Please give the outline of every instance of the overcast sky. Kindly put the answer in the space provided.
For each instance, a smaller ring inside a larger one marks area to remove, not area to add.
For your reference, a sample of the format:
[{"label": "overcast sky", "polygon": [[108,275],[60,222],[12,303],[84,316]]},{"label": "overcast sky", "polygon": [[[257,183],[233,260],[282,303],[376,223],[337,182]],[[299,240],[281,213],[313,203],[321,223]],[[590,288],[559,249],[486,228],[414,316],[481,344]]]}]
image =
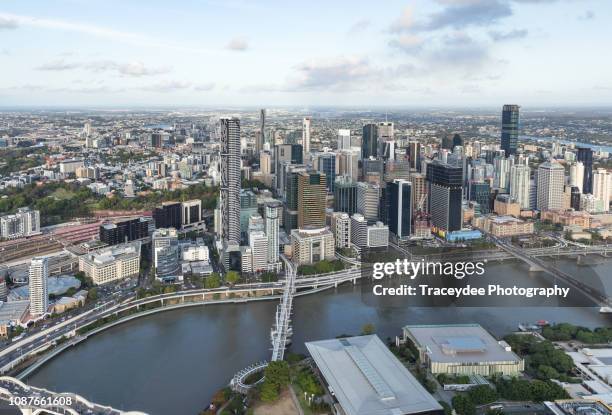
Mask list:
[{"label": "overcast sky", "polygon": [[559,106],[612,105],[612,2],[608,0],[475,0],[341,1],[151,0],[1,0],[0,5],[0,105],[109,105],[114,106],[147,105],[163,106],[198,105],[272,106],[276,105],[427,106],[500,106],[505,103]]}]

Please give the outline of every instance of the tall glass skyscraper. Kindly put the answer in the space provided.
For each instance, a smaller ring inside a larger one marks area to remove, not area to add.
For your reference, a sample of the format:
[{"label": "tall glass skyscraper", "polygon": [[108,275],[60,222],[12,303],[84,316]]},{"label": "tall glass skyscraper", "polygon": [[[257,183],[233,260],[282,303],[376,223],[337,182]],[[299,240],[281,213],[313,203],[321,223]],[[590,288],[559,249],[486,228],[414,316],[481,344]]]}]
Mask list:
[{"label": "tall glass skyscraper", "polygon": [[519,130],[519,105],[505,105],[504,104],[502,114],[501,148],[505,151],[505,157],[516,154]]},{"label": "tall glass skyscraper", "polygon": [[397,179],[387,184],[388,200],[388,219],[389,231],[395,235],[399,239],[409,237],[412,232],[412,185],[409,181],[401,179]]},{"label": "tall glass skyscraper", "polygon": [[582,191],[583,194],[593,194],[593,152],[591,148],[585,147],[578,147],[577,160],[583,164],[584,168],[583,180]]},{"label": "tall glass skyscraper", "polygon": [[448,232],[462,229],[463,218],[462,207],[462,196],[463,172],[462,167],[453,166],[436,161],[427,165],[426,177],[429,187],[429,209],[433,226]]},{"label": "tall glass skyscraper", "polygon": [[362,159],[366,159],[370,157],[376,157],[377,155],[378,140],[377,139],[377,128],[376,124],[369,123],[363,126],[362,145]]}]

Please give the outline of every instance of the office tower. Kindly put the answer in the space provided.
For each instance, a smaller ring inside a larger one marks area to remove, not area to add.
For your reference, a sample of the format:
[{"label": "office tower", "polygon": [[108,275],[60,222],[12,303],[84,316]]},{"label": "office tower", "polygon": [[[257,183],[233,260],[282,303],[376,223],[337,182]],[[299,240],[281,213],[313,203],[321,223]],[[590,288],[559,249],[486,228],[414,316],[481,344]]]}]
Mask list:
[{"label": "office tower", "polygon": [[578,186],[571,186],[570,205],[571,208],[577,211],[580,210],[581,191],[580,190]]},{"label": "office tower", "polygon": [[284,213],[283,221],[286,232],[290,234],[292,230],[298,228],[298,176],[300,172],[307,172],[307,167],[302,165],[298,166],[289,165],[287,170],[285,182],[285,192],[284,190],[286,206]]},{"label": "office tower", "polygon": [[378,174],[381,179],[384,175],[384,160],[380,159],[371,158],[367,159],[362,159],[362,173],[364,178],[373,173]]},{"label": "office tower", "polygon": [[427,189],[426,178],[425,174],[412,172],[410,175],[409,180],[412,184],[413,201],[413,205],[414,213],[419,210],[423,212],[427,212],[427,205],[428,200],[427,195]]},{"label": "office tower", "polygon": [[269,253],[268,244],[268,240],[267,236],[264,232],[260,230],[249,232],[249,246],[251,251],[252,259],[252,272],[259,272],[267,270],[268,258]]},{"label": "office tower", "polygon": [[569,170],[570,175],[569,182],[571,186],[577,187],[580,191],[582,193],[584,182],[584,165],[581,161],[577,161],[570,166],[570,172]]},{"label": "office tower", "polygon": [[519,128],[519,105],[504,105],[502,112],[501,144],[501,149],[505,151],[505,157],[516,154],[518,142]]},{"label": "office tower", "polygon": [[585,147],[578,147],[577,160],[583,164],[584,168],[584,173],[582,189],[582,193],[588,194],[593,192],[593,152],[591,148]]},{"label": "office tower", "polygon": [[359,176],[358,163],[359,153],[356,151],[350,150],[342,150],[337,153],[336,158],[336,162],[338,175],[351,177],[354,181],[358,181]]},{"label": "office tower", "polygon": [[349,150],[351,147],[351,139],[350,130],[348,129],[340,129],[338,130],[337,141],[337,148],[340,150]]},{"label": "office tower", "polygon": [[459,230],[462,228],[463,219],[462,208],[462,192],[463,174],[462,167],[452,166],[435,161],[427,165],[426,175],[429,189],[429,211],[432,225],[447,232]]},{"label": "office tower", "polygon": [[378,123],[377,132],[377,136],[378,142],[390,141],[394,141],[394,126],[393,122],[388,122],[386,121]]},{"label": "office tower", "polygon": [[380,136],[379,138],[379,144],[378,142],[379,148],[378,153],[382,159],[387,160],[394,160],[395,158],[395,152],[396,142],[394,141],[380,141]]},{"label": "office tower", "polygon": [[242,240],[246,240],[246,236],[248,229],[249,218],[254,215],[258,215],[258,210],[257,197],[255,193],[251,190],[240,189],[240,231]]},{"label": "office tower", "polygon": [[370,157],[377,157],[378,143],[377,128],[376,124],[369,123],[363,126],[362,145],[362,159],[364,160]]},{"label": "office tower", "polygon": [[440,146],[441,149],[443,149],[451,151],[453,147],[453,138],[448,135],[445,135],[442,139]]},{"label": "office tower", "polygon": [[221,174],[220,203],[222,226],[222,236],[225,241],[236,244],[240,244],[240,199],[241,177],[240,129],[240,121],[236,118],[222,118],[220,121],[221,163]]},{"label": "office tower", "polygon": [[367,247],[367,231],[368,225],[363,215],[356,213],[351,217],[350,232],[351,236],[350,238],[352,244],[359,248],[363,248]]},{"label": "office tower", "polygon": [[336,176],[336,153],[326,152],[324,153],[319,153],[317,156],[316,165],[316,169],[323,174],[324,174],[327,180],[326,186],[328,191],[333,194],[335,180]]},{"label": "office tower", "polygon": [[410,162],[407,160],[388,160],[385,164],[385,170],[384,179],[387,183],[396,179],[400,179],[409,180],[410,174]]},{"label": "office tower", "polygon": [[306,159],[309,157],[310,151],[311,129],[311,117],[304,117],[302,124],[302,140],[303,154],[303,158]]},{"label": "office tower", "polygon": [[88,253],[79,257],[79,270],[83,272],[87,278],[91,279],[95,285],[99,285],[132,277],[138,277],[140,270],[141,248],[141,241],[107,247],[96,251]]},{"label": "office tower", "polygon": [[421,150],[421,146],[419,142],[415,141],[410,141],[408,144],[408,148],[410,164],[410,168],[413,170],[419,170],[420,168],[421,157],[420,154]]},{"label": "office tower", "polygon": [[340,212],[345,212],[351,215],[357,211],[357,183],[351,178],[347,176],[341,176],[336,179],[334,187],[334,210]]},{"label": "office tower", "polygon": [[48,261],[48,257],[32,257],[29,268],[29,286],[30,308],[30,314],[33,316],[40,316],[47,313],[48,305],[48,280],[49,274]]},{"label": "office tower", "polygon": [[490,213],[490,200],[491,194],[490,187],[489,183],[481,182],[469,182],[469,200],[473,201],[478,203],[480,209],[480,213],[485,214]]},{"label": "office tower", "polygon": [[274,146],[274,169],[273,171],[276,175],[276,183],[277,193],[282,194],[285,188],[285,183],[284,185],[286,170],[284,172],[281,166],[285,163],[294,164],[303,164],[303,152],[302,145],[298,144],[282,144]]},{"label": "office tower", "polygon": [[264,212],[265,218],[265,231],[267,238],[268,253],[267,254],[267,262],[272,264],[279,262],[279,232],[280,220],[282,213],[282,204],[278,202],[269,202],[265,204]]},{"label": "office tower", "polygon": [[559,164],[555,162],[545,162],[538,167],[537,186],[537,209],[541,211],[545,210],[562,209],[563,205],[564,168]]},{"label": "office tower", "polygon": [[412,232],[412,222],[413,202],[412,185],[409,181],[401,179],[395,179],[394,181],[387,184],[387,189],[389,201],[388,204],[388,221],[389,231],[395,235],[398,240],[408,238]]},{"label": "office tower", "polygon": [[273,157],[270,151],[262,151],[259,153],[260,163],[260,172],[265,176],[270,175],[272,174],[274,170],[273,165]]},{"label": "office tower", "polygon": [[166,282],[173,282],[180,278],[181,274],[179,259],[179,247],[177,230],[173,228],[156,229],[152,236],[151,244],[152,248],[153,265],[155,268],[155,277],[159,280]]},{"label": "office tower", "polygon": [[99,235],[100,241],[108,245],[114,245],[145,238],[149,235],[149,226],[150,222],[149,218],[141,217],[139,218],[122,220],[112,223],[106,223],[99,226]]},{"label": "office tower", "polygon": [[452,142],[452,148],[450,149],[454,150],[455,148],[455,147],[459,146],[463,147],[464,143],[462,137],[458,134],[457,133],[453,135]]},{"label": "office tower", "polygon": [[521,209],[530,209],[530,168],[526,165],[515,165],[511,167],[510,180],[510,195],[521,207]]},{"label": "office tower", "polygon": [[260,151],[264,150],[263,149],[263,145],[266,141],[265,132],[265,121],[266,113],[265,109],[261,109],[260,111],[259,130],[259,134],[256,134],[256,147],[255,145],[256,156],[259,156]]},{"label": "office tower", "polygon": [[181,203],[182,213],[182,226],[183,228],[192,226],[198,224],[202,221],[202,201],[199,199],[195,199],[193,200],[185,201]]},{"label": "office tower", "polygon": [[153,212],[153,216],[156,228],[171,228],[180,229],[182,224],[182,208],[180,202],[163,202],[161,207],[155,208]]},{"label": "office tower", "polygon": [[534,179],[530,180],[529,202],[529,208],[533,210],[538,208],[537,207],[537,190],[538,192],[537,185],[538,185],[537,180],[537,171],[538,170],[534,171]]},{"label": "office tower", "polygon": [[343,212],[333,212],[331,219],[331,229],[334,235],[335,243],[336,248],[349,248],[351,241],[351,221],[350,217],[347,213]]},{"label": "office tower", "polygon": [[612,184],[612,174],[603,168],[598,168],[593,175],[593,195],[597,200],[599,204],[599,211],[604,212],[609,212],[610,197]]},{"label": "office tower", "polygon": [[297,174],[298,184],[298,226],[301,230],[307,227],[316,228],[321,228],[325,226],[326,190],[326,175],[315,171],[301,172]]},{"label": "office tower", "polygon": [[357,212],[364,216],[368,224],[372,224],[379,220],[379,210],[381,194],[381,189],[379,184],[359,182],[357,185]]},{"label": "office tower", "polygon": [[152,133],[151,136],[151,146],[157,148],[161,148],[163,145],[163,134],[161,133]]}]

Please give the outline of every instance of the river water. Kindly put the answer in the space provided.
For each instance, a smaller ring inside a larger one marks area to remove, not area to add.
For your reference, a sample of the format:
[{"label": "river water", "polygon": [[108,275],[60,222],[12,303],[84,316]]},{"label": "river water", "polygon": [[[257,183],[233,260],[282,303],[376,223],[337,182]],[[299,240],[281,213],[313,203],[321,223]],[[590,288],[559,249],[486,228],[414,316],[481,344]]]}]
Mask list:
[{"label": "river water", "polygon": [[[33,374],[27,382],[54,390],[75,392],[100,404],[107,404],[119,409],[144,411],[152,415],[195,415],[206,406],[214,392],[225,385],[234,373],[252,363],[270,358],[270,330],[277,301],[240,304],[201,306],[160,313],[134,320],[107,330],[65,352]],[[294,331],[292,351],[305,352],[304,342],[347,334],[359,334],[364,324],[372,323],[383,340],[400,334],[402,325],[411,324],[479,323],[497,337],[515,330],[518,323],[543,319],[553,322],[567,322],[592,327],[612,325],[612,316],[599,314],[596,308],[542,307],[463,307],[390,307],[365,301],[361,285],[346,284],[336,289],[296,298],[293,321]],[[512,262],[488,265],[485,276],[501,277],[518,285],[533,285],[535,278],[522,263]],[[564,269],[582,278],[586,273],[612,279],[612,262],[581,268],[570,260],[563,260]]]}]

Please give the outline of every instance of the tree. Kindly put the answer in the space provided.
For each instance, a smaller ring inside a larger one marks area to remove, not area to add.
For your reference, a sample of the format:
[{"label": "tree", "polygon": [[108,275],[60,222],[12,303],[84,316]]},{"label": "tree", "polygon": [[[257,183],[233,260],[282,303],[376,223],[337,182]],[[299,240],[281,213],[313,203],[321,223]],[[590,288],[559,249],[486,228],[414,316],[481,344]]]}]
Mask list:
[{"label": "tree", "polygon": [[204,284],[205,288],[208,289],[212,289],[219,288],[221,284],[220,279],[220,277],[218,273],[213,273],[205,279]]},{"label": "tree", "polygon": [[238,272],[234,271],[228,271],[225,278],[227,282],[231,284],[235,284],[240,280],[240,276]]},{"label": "tree", "polygon": [[88,291],[87,298],[92,301],[96,301],[98,297],[98,295],[97,288],[92,288]]},{"label": "tree", "polygon": [[468,396],[464,395],[455,395],[452,400],[452,405],[458,415],[476,415],[476,408],[474,404]]},{"label": "tree", "polygon": [[269,363],[264,372],[266,380],[274,383],[282,387],[286,386],[290,380],[288,363],[284,361],[275,361]]},{"label": "tree", "polygon": [[475,387],[474,387],[469,390],[468,395],[473,403],[476,405],[488,404],[497,400],[497,394],[492,388],[487,385],[480,385]]},{"label": "tree", "polygon": [[260,397],[263,402],[273,402],[277,400],[279,396],[279,390],[278,385],[275,384],[266,380],[265,380],[261,386],[260,393]]},{"label": "tree", "polygon": [[361,334],[364,335],[370,335],[374,333],[375,331],[375,326],[371,323],[367,323],[362,327],[362,331]]}]

